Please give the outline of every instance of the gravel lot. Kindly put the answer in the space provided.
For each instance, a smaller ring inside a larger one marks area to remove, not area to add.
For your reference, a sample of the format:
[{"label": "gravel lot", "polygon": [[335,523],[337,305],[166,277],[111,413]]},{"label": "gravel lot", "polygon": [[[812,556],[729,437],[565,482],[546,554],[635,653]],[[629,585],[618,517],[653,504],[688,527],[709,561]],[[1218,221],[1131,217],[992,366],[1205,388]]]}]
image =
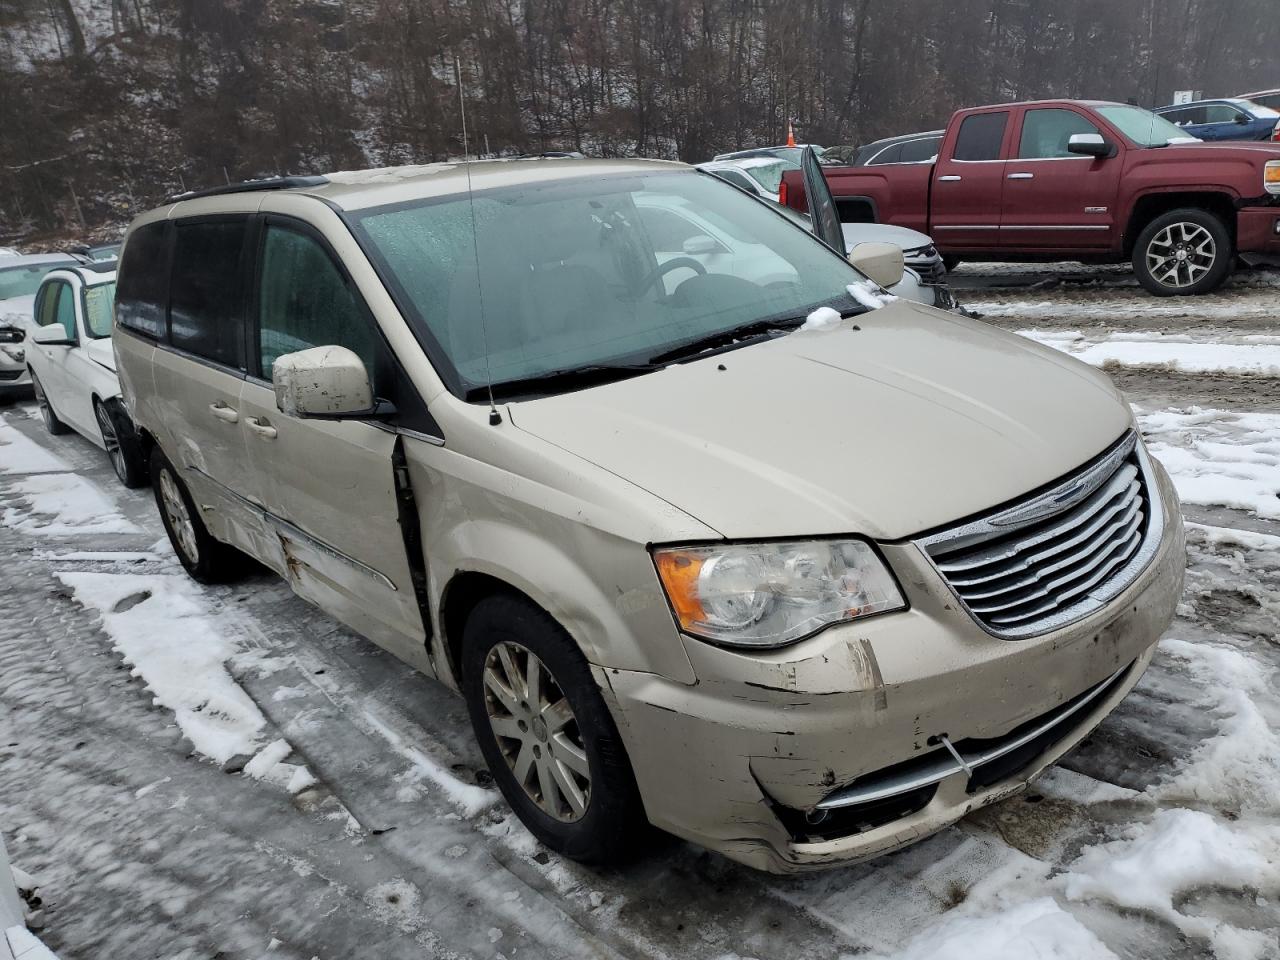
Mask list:
[{"label": "gravel lot", "polygon": [[[0,622],[0,829],[15,864],[41,882],[45,942],[65,960],[495,957],[841,958],[1132,958],[1252,960],[1280,957],[1280,645],[1280,274],[1246,273],[1213,297],[1153,300],[1120,268],[963,265],[954,277],[960,298],[990,321],[1102,362],[1135,404],[1153,453],[1169,466],[1186,502],[1191,563],[1182,610],[1140,686],[1090,738],[1028,792],[985,810],[907,850],[863,865],[799,879],[768,878],[672,839],[625,872],[589,870],[545,852],[509,815],[485,775],[461,701],[294,597],[273,575],[218,589],[190,585],[169,550],[149,491],[124,491],[101,453],[79,437],[48,437],[30,404],[5,408],[0,426],[0,548],[5,615]],[[118,649],[159,623],[180,650],[222,642],[229,688],[261,712],[260,745],[286,744],[247,774],[243,757],[219,764],[200,754]],[[109,509],[76,510],[96,493]],[[41,462],[23,438],[55,455]]]}]

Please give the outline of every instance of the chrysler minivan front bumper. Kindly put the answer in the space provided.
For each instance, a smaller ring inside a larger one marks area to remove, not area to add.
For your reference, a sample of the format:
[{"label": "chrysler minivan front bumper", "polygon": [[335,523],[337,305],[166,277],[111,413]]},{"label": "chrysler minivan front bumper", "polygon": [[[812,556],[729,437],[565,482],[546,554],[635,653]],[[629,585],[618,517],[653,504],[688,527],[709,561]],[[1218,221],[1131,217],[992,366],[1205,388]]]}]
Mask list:
[{"label": "chrysler minivan front bumper", "polygon": [[1178,500],[1162,468],[1156,465],[1151,474],[1160,491],[1163,537],[1147,567],[1102,609],[1050,632],[1017,641],[993,636],[963,607],[915,542],[880,545],[910,601],[909,610],[834,627],[797,644],[772,651],[732,650],[685,637],[685,647],[698,680],[691,686],[649,674],[608,669],[601,673],[651,821],[657,826],[754,867],[781,873],[836,866],[876,856],[923,838],[978,808],[1020,791],[1030,779],[1082,740],[1137,684],[1172,616],[1182,591],[1185,545]]}]

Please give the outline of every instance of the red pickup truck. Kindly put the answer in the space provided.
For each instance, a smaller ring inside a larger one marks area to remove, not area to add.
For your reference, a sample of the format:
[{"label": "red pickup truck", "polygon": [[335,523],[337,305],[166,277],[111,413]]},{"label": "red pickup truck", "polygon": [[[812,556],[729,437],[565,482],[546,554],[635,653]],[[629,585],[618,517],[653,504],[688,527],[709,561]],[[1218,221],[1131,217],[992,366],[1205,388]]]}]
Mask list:
[{"label": "red pickup truck", "polygon": [[[1141,285],[1156,295],[1200,294],[1219,287],[1233,270],[1238,255],[1251,262],[1280,261],[1280,146],[1245,142],[1201,143],[1168,121],[1138,107],[1114,103],[1060,100],[998,105],[962,110],[951,118],[935,159],[925,162],[822,168],[843,222],[886,222],[928,233],[951,265],[961,260],[1122,262],[1131,259]],[[807,208],[801,171],[788,171],[783,177],[779,201],[800,211]]]}]

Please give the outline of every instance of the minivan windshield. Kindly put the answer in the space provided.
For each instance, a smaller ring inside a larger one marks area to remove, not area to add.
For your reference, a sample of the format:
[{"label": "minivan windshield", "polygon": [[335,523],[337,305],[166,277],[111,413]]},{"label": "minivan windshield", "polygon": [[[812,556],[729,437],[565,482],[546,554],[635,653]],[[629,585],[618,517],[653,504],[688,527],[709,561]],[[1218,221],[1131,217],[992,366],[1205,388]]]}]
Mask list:
[{"label": "minivan windshield", "polygon": [[406,315],[430,348],[442,376],[457,394],[477,400],[490,383],[504,396],[539,395],[571,388],[587,372],[638,374],[711,347],[722,349],[799,324],[818,306],[830,306],[847,316],[864,310],[845,287],[864,278],[844,259],[783,216],[708,173],[667,171],[598,175],[521,184],[359,211],[351,215],[352,226]]},{"label": "minivan windshield", "polygon": [[1145,109],[1129,105],[1105,105],[1097,107],[1099,113],[1139,147],[1163,147],[1172,142],[1199,140],[1172,122]]}]

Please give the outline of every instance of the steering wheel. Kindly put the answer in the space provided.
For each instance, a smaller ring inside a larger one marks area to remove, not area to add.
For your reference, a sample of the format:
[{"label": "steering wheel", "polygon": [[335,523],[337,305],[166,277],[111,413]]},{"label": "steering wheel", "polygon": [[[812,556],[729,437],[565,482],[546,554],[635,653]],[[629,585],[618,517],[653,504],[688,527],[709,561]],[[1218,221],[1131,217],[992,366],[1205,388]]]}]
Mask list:
[{"label": "steering wheel", "polygon": [[688,256],[679,256],[661,264],[644,277],[639,286],[639,290],[641,294],[668,273],[676,269],[685,268],[690,269],[700,276],[708,274],[706,268],[697,260]]}]

